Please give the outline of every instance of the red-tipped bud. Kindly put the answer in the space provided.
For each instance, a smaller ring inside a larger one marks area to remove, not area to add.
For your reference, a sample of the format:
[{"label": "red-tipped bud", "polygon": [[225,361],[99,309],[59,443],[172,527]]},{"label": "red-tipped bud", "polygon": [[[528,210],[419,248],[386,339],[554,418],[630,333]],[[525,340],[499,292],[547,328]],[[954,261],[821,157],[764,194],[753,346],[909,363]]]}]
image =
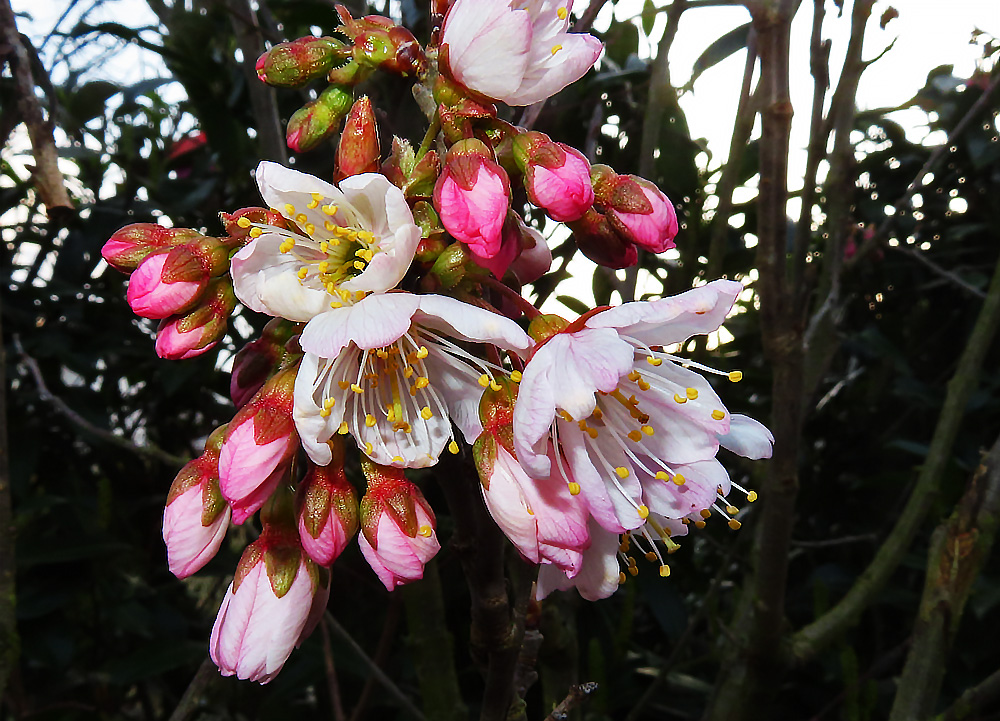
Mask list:
[{"label": "red-tipped bud", "polygon": [[616,232],[603,214],[592,208],[582,218],[566,223],[572,231],[578,247],[584,255],[599,265],[616,269],[630,267],[638,261],[638,255],[635,246]]},{"label": "red-tipped bud", "polygon": [[418,488],[404,477],[402,469],[377,465],[365,458],[361,463],[368,482],[368,489],[360,504],[361,531],[359,542],[363,555],[389,591],[397,586],[422,578],[424,565],[441,549],[435,534],[436,522],[433,512]]},{"label": "red-tipped bud", "polygon": [[335,64],[349,56],[350,50],[343,43],[333,37],[322,37],[306,36],[293,41],[276,45],[260,56],[256,64],[258,78],[269,85],[284,87],[299,87],[328,73]]},{"label": "red-tipped bud", "polygon": [[510,188],[507,174],[493,160],[492,153],[484,143],[477,139],[467,139],[454,144],[446,156],[444,169],[434,188],[434,203],[444,226],[453,237],[469,245],[475,254],[490,259],[500,251],[502,228],[510,202]]},{"label": "red-tipped bud", "polygon": [[354,488],[347,480],[343,465],[343,443],[339,436],[334,436],[330,443],[333,454],[332,462],[326,466],[311,465],[298,489],[297,500],[297,518],[299,534],[304,551],[317,563],[324,566],[330,566],[343,551],[359,527],[359,510],[357,497]]},{"label": "red-tipped bud", "polygon": [[295,112],[290,119],[286,129],[286,140],[289,147],[297,152],[305,152],[315,147],[336,132],[340,122],[347,113],[353,100],[352,94],[340,86],[331,85],[315,100],[308,103]]},{"label": "red-tipped bud", "polygon": [[343,24],[342,31],[353,40],[353,57],[359,64],[374,67],[403,76],[420,75],[426,70],[427,62],[423,49],[409,30],[397,25],[387,18],[375,14],[355,20],[343,6],[337,6],[337,11]]},{"label": "red-tipped bud", "polygon": [[675,209],[669,199],[652,183],[636,176],[617,175],[610,167],[595,164],[591,170],[591,178],[597,203],[604,208],[608,223],[626,242],[633,243],[651,252],[660,253],[674,247],[673,239],[679,228]]},{"label": "red-tipped bud", "polygon": [[154,223],[137,223],[126,226],[115,232],[102,248],[102,256],[109,265],[119,271],[128,274],[135,270],[146,257],[155,252],[159,252],[203,236],[195,230],[184,228],[167,228]]},{"label": "red-tipped bud", "polygon": [[231,375],[230,391],[233,402],[237,409],[242,408],[261,388],[269,377],[277,371],[279,364],[285,356],[285,345],[296,331],[296,326],[289,321],[279,318],[274,318],[265,325],[261,337],[245,345],[236,355]]},{"label": "red-tipped bud", "polygon": [[352,106],[343,129],[337,151],[335,180],[338,181],[353,175],[378,171],[380,158],[378,132],[371,102],[367,96],[362,96]]},{"label": "red-tipped bud", "polygon": [[196,308],[184,315],[175,315],[162,320],[158,328],[155,348],[158,357],[174,360],[186,359],[200,355],[211,349],[225,334],[228,319],[237,302],[229,279],[218,279],[211,282],[200,299]]},{"label": "red-tipped bud", "polygon": [[253,399],[236,414],[228,426],[226,437],[220,453],[219,466],[220,487],[223,495],[232,506],[246,506],[248,497],[259,501],[259,489],[273,480],[272,476],[286,465],[300,445],[292,417],[292,397],[297,369],[296,365],[271,377]]},{"label": "red-tipped bud", "polygon": [[289,228],[285,218],[279,213],[268,209],[257,207],[248,207],[237,210],[231,214],[224,212],[220,213],[220,218],[228,237],[223,239],[223,242],[229,250],[243,245],[251,240],[249,233],[254,224],[265,224],[281,228]]},{"label": "red-tipped bud", "polygon": [[528,132],[517,137],[512,144],[513,157],[524,176],[523,182],[530,202],[546,211],[548,215],[556,221],[565,222],[579,219],[594,204],[595,194],[591,183],[590,164],[581,153],[568,145],[553,142],[542,133]]},{"label": "red-tipped bud", "polygon": [[202,455],[186,464],[176,476],[169,491],[163,516],[162,535],[167,550],[168,568],[179,578],[185,578],[202,568],[218,551],[229,523],[230,511],[220,493],[218,477],[218,457],[226,427],[222,426],[210,435]]}]

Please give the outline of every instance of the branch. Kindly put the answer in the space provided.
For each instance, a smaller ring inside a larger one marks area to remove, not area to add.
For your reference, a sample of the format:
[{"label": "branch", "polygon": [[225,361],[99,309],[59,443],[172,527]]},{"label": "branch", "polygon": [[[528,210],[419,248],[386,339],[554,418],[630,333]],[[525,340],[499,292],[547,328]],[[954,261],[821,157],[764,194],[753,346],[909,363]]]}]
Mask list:
[{"label": "branch", "polygon": [[958,630],[967,600],[983,566],[990,555],[1000,521],[1000,437],[974,472],[965,492],[950,518],[939,526],[933,535],[928,555],[926,580],[913,633],[913,639],[902,674],[898,682],[889,721],[903,721],[925,717],[936,708],[953,640]]},{"label": "branch", "polygon": [[971,717],[975,714],[1000,700],[1000,668],[976,686],[965,690],[954,704],[943,713],[933,718],[933,721],[963,721]]},{"label": "branch", "polygon": [[43,115],[41,104],[35,94],[35,83],[32,76],[29,56],[20,36],[9,0],[0,0],[0,41],[7,49],[7,57],[13,77],[18,110],[26,125],[33,151],[36,165],[32,172],[37,189],[50,219],[64,223],[75,209],[64,184],[64,178],[58,168],[58,153],[54,142],[52,117],[46,120]]},{"label": "branch", "polygon": [[822,616],[795,634],[790,643],[794,661],[801,664],[812,658],[840,636],[846,628],[852,625],[885,585],[901,561],[939,492],[945,469],[949,463],[954,442],[960,429],[968,401],[976,387],[985,357],[994,340],[1000,320],[1000,258],[998,260],[987,295],[959,361],[954,375],[948,384],[945,400],[924,462],[921,467],[915,487],[898,521],[877,552],[875,557],[841,601]]},{"label": "branch", "polygon": [[256,59],[265,51],[262,36],[253,8],[248,0],[228,0],[227,3],[238,44],[243,56],[242,67],[260,139],[262,157],[286,165],[288,160],[284,134],[279,116],[275,90],[261,82],[257,76],[255,68]]},{"label": "branch", "polygon": [[986,107],[989,103],[991,96],[1000,84],[1000,73],[997,73],[991,83],[949,134],[947,140],[934,151],[909,184],[905,192],[894,205],[894,212],[885,218],[871,238],[866,240],[847,264],[848,269],[855,267],[860,260],[865,257],[886,239],[893,226],[895,221],[908,206],[910,201],[926,174],[932,171],[946,154],[957,139]]},{"label": "branch", "polygon": [[210,657],[206,657],[192,679],[170,717],[168,721],[184,721],[193,713],[208,689],[220,675],[215,664]]},{"label": "branch", "polygon": [[336,619],[328,609],[324,614],[324,621],[334,633],[347,643],[373,676],[393,698],[397,700],[410,716],[418,721],[428,721],[414,704],[398,687],[379,666],[376,662],[367,655],[364,650],[350,634]]},{"label": "branch", "polygon": [[320,626],[324,660],[324,664],[334,721],[348,721],[342,703],[339,683],[335,666],[328,626],[324,617],[321,621]]},{"label": "branch", "polygon": [[985,299],[986,293],[972,285],[955,273],[946,269],[929,259],[925,254],[920,252],[913,248],[908,247],[901,245],[896,246],[888,246],[893,250],[905,254],[929,268],[931,271],[965,291],[981,299]]},{"label": "branch", "polygon": [[126,450],[147,460],[154,460],[160,463],[178,468],[184,465],[188,459],[171,454],[153,445],[139,446],[125,438],[90,423],[49,390],[36,360],[26,353],[19,339],[15,334],[13,341],[15,348],[32,375],[38,390],[39,397],[81,430],[105,442]]},{"label": "branch", "polygon": [[15,542],[16,532],[13,514],[9,464],[9,448],[7,431],[6,376],[6,356],[4,344],[0,343],[0,699],[4,698],[8,678],[17,665],[20,649],[16,612]]},{"label": "branch", "polygon": [[598,684],[594,681],[572,686],[564,700],[546,717],[545,721],[564,721],[569,718],[569,712],[579,704],[586,697],[598,689]]}]

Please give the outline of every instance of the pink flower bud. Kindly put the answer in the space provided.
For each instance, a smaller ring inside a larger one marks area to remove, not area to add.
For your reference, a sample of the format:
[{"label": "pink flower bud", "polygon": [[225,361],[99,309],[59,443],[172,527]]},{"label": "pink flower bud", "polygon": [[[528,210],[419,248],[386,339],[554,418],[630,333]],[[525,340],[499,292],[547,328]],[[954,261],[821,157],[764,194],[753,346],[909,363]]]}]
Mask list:
[{"label": "pink flower bud", "polygon": [[500,251],[503,227],[510,201],[509,181],[505,172],[493,161],[491,151],[479,140],[472,139],[458,142],[449,150],[445,162],[445,167],[434,188],[434,203],[445,229],[454,237],[470,246],[474,253],[485,258],[491,258]]},{"label": "pink flower bud", "polygon": [[228,279],[219,279],[209,284],[197,307],[185,315],[172,316],[162,320],[158,327],[155,348],[158,356],[165,359],[177,360],[195,357],[209,351],[225,334],[228,318],[235,306],[236,302],[231,283]]},{"label": "pink flower bud", "polygon": [[546,211],[551,218],[560,222],[578,220],[594,203],[594,193],[590,176],[590,164],[580,152],[562,143],[554,143],[544,134],[532,131],[518,136],[513,142],[514,157],[524,175],[524,184],[530,202]]},{"label": "pink flower bud", "polygon": [[352,94],[338,85],[331,85],[315,100],[309,102],[294,113],[289,120],[286,130],[286,139],[288,147],[298,152],[305,152],[317,146],[324,140],[335,133],[341,120],[347,113],[353,100]]},{"label": "pink flower bud", "polygon": [[298,490],[298,531],[303,548],[312,560],[323,566],[330,566],[343,551],[358,529],[358,503],[354,487],[347,481],[343,465],[343,443],[338,435],[329,442],[334,455],[331,463],[326,466],[311,465]]},{"label": "pink flower bud", "polygon": [[335,181],[337,182],[349,176],[369,172],[378,172],[380,157],[378,132],[371,103],[366,95],[354,102],[348,115],[340,139],[337,151]]},{"label": "pink flower bud", "polygon": [[368,481],[368,489],[360,504],[362,534],[358,538],[363,556],[389,591],[397,586],[422,578],[424,565],[438,552],[440,546],[435,533],[436,521],[432,511],[417,487],[404,478],[402,469],[377,465],[364,458],[362,465]]},{"label": "pink flower bud", "polygon": [[225,499],[232,505],[241,505],[269,480],[273,473],[287,463],[298,447],[299,443],[292,416],[292,395],[297,369],[296,365],[273,376],[250,402],[239,411],[228,425],[226,437],[220,452],[219,463],[220,488]]},{"label": "pink flower bud", "polygon": [[171,253],[161,253],[147,257],[130,277],[126,295],[127,302],[137,315],[148,318],[161,319],[187,311],[196,304],[207,286],[209,278],[205,275],[189,281],[165,282],[163,278],[165,267]]},{"label": "pink flower bud", "polygon": [[135,270],[150,253],[159,252],[203,236],[195,230],[184,228],[167,228],[154,223],[137,223],[126,226],[115,232],[102,248],[102,256],[110,266],[121,272],[128,274]]},{"label": "pink flower bud", "polygon": [[540,232],[531,227],[524,224],[517,215],[513,215],[515,222],[521,234],[521,252],[511,265],[510,270],[521,284],[533,283],[550,269],[552,262],[552,254],[544,237]]},{"label": "pink flower bud", "polygon": [[291,463],[287,462],[280,465],[252,491],[246,496],[236,501],[230,503],[232,514],[232,522],[236,525],[242,525],[246,520],[254,515],[268,501],[283,482],[290,483],[289,474],[291,467]]},{"label": "pink flower bud", "polygon": [[219,490],[218,473],[218,456],[225,430],[223,426],[211,434],[206,444],[204,453],[184,466],[174,480],[169,491],[163,517],[162,534],[167,551],[168,567],[176,577],[185,578],[202,568],[216,553],[224,537],[229,522],[230,512]]},{"label": "pink flower bud", "polygon": [[[222,240],[226,247],[230,249],[242,246],[251,240],[249,233],[253,223],[265,224],[280,228],[290,229],[286,219],[280,213],[260,207],[247,207],[235,211],[231,214],[224,212],[220,213],[220,217],[228,237]],[[241,222],[242,218],[247,218]]]},{"label": "pink flower bud", "polygon": [[627,176],[637,187],[646,203],[639,202],[638,197],[630,197],[624,202],[618,200],[623,188],[628,188],[627,193],[631,196],[637,196],[635,188],[626,183],[620,183],[615,193],[614,203],[607,212],[607,217],[612,226],[629,241],[653,253],[661,253],[676,246],[673,240],[679,229],[676,212],[670,200],[652,183],[636,176]]},{"label": "pink flower bud", "polygon": [[291,42],[279,43],[260,56],[256,64],[258,78],[269,85],[284,87],[299,87],[327,73],[337,61],[351,52],[341,41],[331,37],[322,37],[306,36]]},{"label": "pink flower bud", "polygon": [[580,219],[566,223],[573,232],[574,239],[582,253],[597,264],[616,269],[624,268],[634,265],[638,259],[636,247],[617,233],[603,214],[591,208]]},{"label": "pink flower bud", "polygon": [[294,647],[300,643],[311,621],[316,615],[317,602],[325,600],[329,588],[321,581],[319,569],[302,551],[294,535],[265,526],[263,534],[247,548],[242,557],[234,579],[221,606],[211,634],[210,655],[224,676],[235,675],[241,679],[267,683],[278,674]]},{"label": "pink flower bud", "polygon": [[273,318],[265,326],[260,337],[244,346],[235,356],[233,368],[231,373],[230,394],[236,408],[240,409],[259,391],[266,381],[277,369],[278,364],[283,357],[285,344],[295,332],[295,325],[281,318]]}]

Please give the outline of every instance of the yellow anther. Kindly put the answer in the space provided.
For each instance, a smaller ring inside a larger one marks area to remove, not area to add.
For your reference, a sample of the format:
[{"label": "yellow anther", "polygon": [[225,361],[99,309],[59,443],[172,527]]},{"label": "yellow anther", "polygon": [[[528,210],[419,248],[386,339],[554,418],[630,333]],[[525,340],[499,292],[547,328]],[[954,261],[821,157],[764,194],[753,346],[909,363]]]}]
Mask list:
[{"label": "yellow anther", "polygon": [[579,484],[575,482],[570,482],[568,485],[568,489],[571,495],[574,496],[579,495],[581,488]]},{"label": "yellow anther", "polygon": [[599,421],[603,419],[603,411],[599,408],[595,408],[592,414],[592,416],[594,419]]},{"label": "yellow anther", "polygon": [[289,203],[286,203],[284,207],[287,216],[292,218],[295,214],[295,206]]},{"label": "yellow anther", "polygon": [[352,383],[349,388],[354,392],[358,394],[362,394],[364,393],[364,389],[356,383]]},{"label": "yellow anther", "polygon": [[381,359],[385,359],[388,358],[388,354],[386,350],[384,348],[380,348],[376,350],[376,356]]},{"label": "yellow anther", "polygon": [[329,417],[332,412],[329,408],[325,408],[320,410],[319,415],[324,418]]},{"label": "yellow anther", "polygon": [[657,560],[657,556],[655,552],[651,551],[650,551],[645,554],[645,556],[646,560],[651,561]]},{"label": "yellow anther", "polygon": [[323,213],[327,215],[332,216],[336,214],[338,209],[336,205],[332,204],[327,205],[323,205],[321,209]]},{"label": "yellow anther", "polygon": [[421,536],[426,538],[430,537],[433,533],[433,529],[428,525],[422,525],[418,531]]},{"label": "yellow anther", "polygon": [[251,226],[251,222],[247,217],[242,217],[237,220],[237,225],[241,228],[248,228]]},{"label": "yellow anther", "polygon": [[730,519],[728,523],[729,527],[733,530],[740,530],[741,524],[738,520],[734,519]]},{"label": "yellow anther", "polygon": [[306,266],[302,266],[297,272],[297,275],[300,280],[304,280],[308,274],[308,269]]},{"label": "yellow anther", "polygon": [[354,262],[352,266],[358,270],[364,270],[365,266],[365,263],[359,260]]},{"label": "yellow anther", "polygon": [[365,446],[365,453],[370,456],[373,452],[373,447],[371,443],[366,441]]},{"label": "yellow anther", "polygon": [[342,303],[338,301],[332,301],[329,306],[333,309],[338,309],[343,307]]},{"label": "yellow anther", "polygon": [[659,471],[655,475],[656,479],[666,482],[670,480],[669,475],[664,471]]},{"label": "yellow anther", "polygon": [[659,569],[659,575],[662,577],[668,577],[670,574],[670,567],[667,565],[661,565]]},{"label": "yellow anther", "polygon": [[630,381],[635,381],[640,380],[641,376],[638,371],[632,370],[627,376]]},{"label": "yellow anther", "polygon": [[655,432],[654,428],[650,425],[642,425],[641,428],[642,433],[648,436],[653,436]]},{"label": "yellow anther", "polygon": [[289,238],[283,241],[279,247],[279,251],[282,253],[289,253],[293,249],[295,245],[295,240]]},{"label": "yellow anther", "polygon": [[344,420],[340,425],[337,432],[341,435],[346,435],[349,431],[348,423]]},{"label": "yellow anther", "polygon": [[574,418],[568,413],[564,410],[560,409],[556,412],[562,419],[568,422],[574,422]]},{"label": "yellow anther", "polygon": [[343,289],[337,291],[343,301],[347,302],[351,300],[352,296],[351,292]]},{"label": "yellow anther", "polygon": [[392,459],[393,462],[400,463],[404,463],[405,459],[401,456],[394,456]]},{"label": "yellow anther", "polygon": [[367,414],[365,419],[365,423],[367,427],[374,427],[377,422],[375,418],[372,414]]},{"label": "yellow anther", "polygon": [[[333,232],[337,226],[330,220],[326,220],[323,225],[325,229],[329,232]],[[326,249],[322,248],[323,243],[320,248],[326,253]],[[326,242],[327,247],[330,245]]]},{"label": "yellow anther", "polygon": [[589,435],[591,439],[596,439],[598,436],[598,430],[594,428],[590,427],[589,426],[586,430],[587,434]]},{"label": "yellow anther", "polygon": [[629,477],[629,469],[623,466],[615,467],[615,472],[619,477],[623,479]]},{"label": "yellow anther", "polygon": [[566,7],[561,7],[557,9],[557,15],[560,20],[565,20],[568,16],[568,11]]},{"label": "yellow anther", "polygon": [[636,510],[641,519],[646,519],[649,515],[649,511],[648,507],[644,505],[639,505]]},{"label": "yellow anther", "polygon": [[732,505],[727,505],[726,510],[727,513],[731,515],[738,513],[739,509],[736,507]]},{"label": "yellow anther", "polygon": [[757,500],[758,494],[754,491],[750,491],[747,495],[747,501],[751,503],[755,502]]},{"label": "yellow anther", "polygon": [[707,509],[702,509],[700,512],[701,517],[706,519],[710,517],[711,515],[711,511]]},{"label": "yellow anther", "polygon": [[418,389],[423,389],[429,385],[429,379],[425,377],[418,377],[415,382],[414,387]]},{"label": "yellow anther", "polygon": [[253,238],[257,238],[261,236],[263,232],[260,228],[256,227],[252,227],[249,232],[249,236]]},{"label": "yellow anther", "polygon": [[699,394],[698,390],[694,388],[686,388],[686,394],[689,399],[694,400],[698,398]]},{"label": "yellow anther", "polygon": [[729,381],[734,382],[739,382],[743,377],[743,373],[740,371],[733,371],[728,374]]},{"label": "yellow anther", "polygon": [[351,387],[352,384],[348,381],[338,381],[338,386],[339,386],[341,390],[346,390]]},{"label": "yellow anther", "polygon": [[424,420],[428,420],[432,418],[433,414],[430,407],[425,407],[420,412],[421,416]]},{"label": "yellow anther", "polygon": [[650,388],[650,384],[645,380],[640,378],[637,382],[637,384],[641,391],[648,391]]},{"label": "yellow anther", "polygon": [[316,226],[313,224],[308,222],[304,224],[303,228],[307,234],[307,235],[311,236],[315,234],[316,230]]},{"label": "yellow anther", "polygon": [[625,583],[627,579],[626,575],[624,572],[620,572],[619,579],[619,585],[621,585]]},{"label": "yellow anther", "polygon": [[725,412],[719,409],[712,411],[711,416],[714,420],[723,420],[725,417]]},{"label": "yellow anther", "polygon": [[329,261],[323,261],[318,262],[317,269],[320,274],[326,274],[329,269]]},{"label": "yellow anther", "polygon": [[634,442],[638,442],[642,440],[642,436],[641,432],[636,430],[631,430],[627,435],[630,440]]},{"label": "yellow anther", "polygon": [[554,55],[560,50],[564,47],[560,44],[555,44],[551,49],[551,54]]},{"label": "yellow anther", "polygon": [[511,372],[510,377],[512,381],[519,384],[523,376],[520,371],[515,370]]},{"label": "yellow anther", "polygon": [[448,448],[449,452],[456,456],[459,452],[459,447],[457,443],[453,440],[449,442]]},{"label": "yellow anther", "polygon": [[673,398],[676,403],[681,404],[688,402],[686,401],[688,400],[686,396],[681,396],[678,394],[674,394]]},{"label": "yellow anther", "polygon": [[390,407],[387,412],[386,416],[388,422],[393,423],[395,420],[394,408]]},{"label": "yellow anther", "polygon": [[416,352],[416,357],[419,359],[424,359],[428,357],[429,353],[428,349],[424,346],[421,346]]},{"label": "yellow anther", "polygon": [[411,378],[415,371],[414,370],[411,366],[407,366],[404,370],[403,374],[404,378],[408,379]]},{"label": "yellow anther", "polygon": [[502,386],[499,384],[494,380],[490,382],[490,389],[494,391],[494,392],[498,392],[502,390]]},{"label": "yellow anther", "polygon": [[329,409],[335,406],[336,400],[333,398],[326,398],[323,404],[324,408]]},{"label": "yellow anther", "polygon": [[703,520],[696,520],[695,523],[696,528],[701,529],[705,528],[707,523]]},{"label": "yellow anther", "polygon": [[672,480],[676,485],[681,486],[686,482],[686,478],[681,474],[675,474]]},{"label": "yellow anther", "polygon": [[658,367],[663,363],[662,359],[651,356],[647,356],[646,360],[651,366]]},{"label": "yellow anther", "polygon": [[638,575],[638,569],[635,565],[630,565],[628,569],[628,573],[634,577]]},{"label": "yellow anther", "polygon": [[490,384],[490,379],[488,375],[484,373],[479,377],[478,381],[479,385],[486,389]]},{"label": "yellow anther", "polygon": [[303,224],[307,222],[308,218],[305,213],[299,213],[294,218],[297,223]]}]

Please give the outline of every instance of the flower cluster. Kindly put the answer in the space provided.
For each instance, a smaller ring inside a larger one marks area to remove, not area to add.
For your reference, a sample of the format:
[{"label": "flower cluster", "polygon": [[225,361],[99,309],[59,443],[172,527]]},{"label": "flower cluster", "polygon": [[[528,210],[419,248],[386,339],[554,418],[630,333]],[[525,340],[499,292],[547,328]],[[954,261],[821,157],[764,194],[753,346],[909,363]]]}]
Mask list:
[{"label": "flower cluster", "polygon": [[[584,75],[600,56],[601,43],[589,34],[567,34],[571,2],[455,0],[433,45],[423,49],[409,32],[380,17],[353,18],[343,10],[336,38],[307,37],[271,48],[256,65],[263,82],[294,87],[323,77],[329,86],[291,118],[287,140],[295,151],[319,146],[342,126],[332,183],[265,161],[255,171],[264,206],[222,214],[225,237],[212,238],[193,230],[136,223],[117,232],[102,250],[109,265],[130,275],[127,300],[138,316],[161,320],[155,349],[164,358],[181,359],[205,353],[223,337],[235,302],[271,318],[260,336],[236,354],[231,377],[233,419],[210,435],[203,454],[182,469],[170,490],[162,522],[169,567],[181,579],[197,571],[217,553],[230,523],[243,524],[259,514],[262,533],[244,552],[212,632],[211,656],[225,674],[267,683],[316,624],[331,591],[328,569],[356,537],[362,555],[388,590],[418,579],[440,547],[435,513],[408,472],[435,467],[445,453],[472,459],[487,510],[523,558],[540,566],[536,597],[573,586],[588,600],[609,596],[636,565],[627,552],[633,544],[668,573],[661,551],[714,510],[739,527],[727,495],[735,486],[716,456],[720,446],[749,458],[768,457],[773,439],[762,424],[729,411],[704,373],[716,373],[670,352],[693,336],[714,331],[724,322],[743,287],[734,281],[716,280],[673,297],[596,309],[572,321],[538,312],[521,294],[521,287],[547,273],[552,259],[544,237],[524,220],[522,198],[571,230],[582,253],[611,268],[635,264],[639,248],[656,254],[671,248],[679,226],[672,203],[652,183],[591,163],[579,150],[498,119],[496,103],[520,105],[541,101]],[[438,104],[420,150],[398,137],[383,158],[370,100],[353,96],[356,83],[378,70],[412,77]],[[365,479],[348,477],[356,455]]]}]

